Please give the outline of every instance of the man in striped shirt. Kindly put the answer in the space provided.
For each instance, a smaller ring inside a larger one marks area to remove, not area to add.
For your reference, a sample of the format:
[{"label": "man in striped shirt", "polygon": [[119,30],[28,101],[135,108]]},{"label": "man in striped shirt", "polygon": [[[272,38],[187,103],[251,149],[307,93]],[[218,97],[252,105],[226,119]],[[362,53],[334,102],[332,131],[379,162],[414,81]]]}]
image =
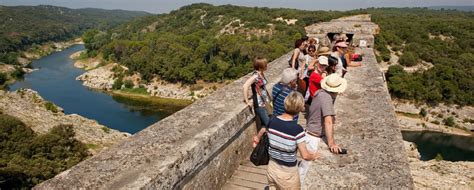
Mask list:
[{"label": "man in striped shirt", "polygon": [[[296,89],[297,79],[297,74],[298,74],[297,70],[296,70],[292,68],[288,68],[283,70],[281,77],[280,82],[274,85],[272,89],[273,107],[273,116],[277,116],[281,115],[285,113],[284,102],[285,98],[292,92]],[[294,119],[297,120],[298,116],[296,115]]]}]

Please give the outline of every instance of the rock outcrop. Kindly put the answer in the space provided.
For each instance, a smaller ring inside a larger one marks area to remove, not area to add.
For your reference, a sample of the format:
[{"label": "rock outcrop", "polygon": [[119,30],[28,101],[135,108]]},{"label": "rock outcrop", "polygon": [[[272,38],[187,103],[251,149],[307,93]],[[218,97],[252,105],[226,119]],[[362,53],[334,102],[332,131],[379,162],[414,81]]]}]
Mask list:
[{"label": "rock outcrop", "polygon": [[412,176],[414,180],[415,189],[474,189],[474,162],[453,162],[441,160],[441,161],[434,160],[426,161],[420,161],[420,156],[414,144],[409,142],[404,141],[405,148],[408,158]]},{"label": "rock outcrop", "polygon": [[116,63],[112,63],[86,72],[76,78],[76,80],[78,80],[83,81],[83,85],[90,88],[102,90],[111,90],[115,80],[114,77],[114,72],[111,70],[117,65]]},{"label": "rock outcrop", "polygon": [[[407,101],[397,100],[393,100],[392,102],[398,115],[398,119],[402,130],[415,131],[429,130],[447,133],[465,135],[472,135],[472,131],[474,130],[474,120],[471,118],[474,114],[474,107],[470,106],[466,106],[462,107],[454,105],[450,105],[440,104],[434,107],[423,104],[416,105],[413,103]],[[449,118],[453,119],[452,120],[451,126],[446,126],[445,121]],[[422,108],[425,113],[421,114]]]},{"label": "rock outcrop", "polygon": [[[63,124],[68,125],[72,125],[76,134],[76,139],[88,145],[88,146],[93,154],[122,140],[127,138],[130,134],[117,131],[106,127],[94,121],[75,114],[71,114],[67,115],[62,112],[62,108],[57,107],[46,101],[35,91],[28,89],[21,89],[14,92],[10,92],[0,91],[0,111],[6,114],[17,117],[35,132],[41,134],[48,132],[53,127]],[[46,104],[50,104],[48,111]]]}]

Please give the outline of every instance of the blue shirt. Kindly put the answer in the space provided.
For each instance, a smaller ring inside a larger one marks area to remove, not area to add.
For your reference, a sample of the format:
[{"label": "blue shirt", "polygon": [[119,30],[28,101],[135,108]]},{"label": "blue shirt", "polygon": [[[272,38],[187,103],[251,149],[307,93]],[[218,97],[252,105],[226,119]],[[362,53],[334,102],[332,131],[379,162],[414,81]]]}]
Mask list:
[{"label": "blue shirt", "polygon": [[[279,83],[278,83],[274,85],[272,89],[273,107],[273,116],[278,116],[283,114],[284,113],[285,113],[284,103],[285,99],[290,93],[294,91],[293,89],[286,85]],[[298,120],[298,115],[296,115],[294,119],[297,120]]]}]

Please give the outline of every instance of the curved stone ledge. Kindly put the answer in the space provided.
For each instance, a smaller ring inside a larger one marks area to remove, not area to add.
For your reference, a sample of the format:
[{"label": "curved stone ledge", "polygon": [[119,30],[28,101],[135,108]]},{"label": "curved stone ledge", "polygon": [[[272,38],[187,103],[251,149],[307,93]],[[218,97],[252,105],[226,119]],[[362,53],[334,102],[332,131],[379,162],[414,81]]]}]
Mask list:
[{"label": "curved stone ledge", "polygon": [[[226,86],[207,97],[197,101],[191,105],[158,122],[129,138],[125,141],[65,171],[53,178],[38,185],[33,189],[163,189],[182,188],[187,186],[182,181],[187,181],[201,187],[219,187],[228,179],[240,162],[226,163],[231,165],[224,171],[216,171],[209,175],[202,175],[200,170],[207,167],[202,164],[218,164],[213,157],[221,158],[219,154],[238,136],[242,133],[248,138],[239,140],[240,144],[246,144],[247,148],[241,151],[234,152],[242,158],[248,158],[250,139],[249,133],[255,134],[255,130],[245,130],[254,120],[254,116],[250,109],[243,103],[242,94],[242,86],[250,74]],[[288,66],[289,53],[270,63],[266,76],[269,80],[271,86],[276,83],[282,70]],[[196,183],[196,179],[188,179],[191,175],[209,178]],[[243,148],[234,146],[234,149]]]}]

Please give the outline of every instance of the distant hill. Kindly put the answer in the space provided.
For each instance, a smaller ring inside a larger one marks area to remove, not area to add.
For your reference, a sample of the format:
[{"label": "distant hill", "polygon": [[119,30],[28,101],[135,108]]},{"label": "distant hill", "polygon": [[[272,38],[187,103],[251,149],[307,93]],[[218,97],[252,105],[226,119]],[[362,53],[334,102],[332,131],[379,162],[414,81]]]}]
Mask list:
[{"label": "distant hill", "polygon": [[43,5],[38,6],[0,6],[0,62],[4,62],[9,63],[14,62],[15,52],[26,48],[33,44],[40,44],[49,41],[57,41],[66,40],[79,35],[87,29],[96,28],[104,30],[117,25],[122,22],[130,20],[136,17],[149,15],[150,13],[134,11],[113,10],[91,9],[93,8],[79,9],[72,9],[61,7]]},{"label": "distant hill", "polygon": [[445,10],[450,10],[467,11],[474,11],[474,6],[432,6],[428,7],[429,9],[438,10],[444,9]]},{"label": "distant hill", "polygon": [[140,72],[145,80],[150,80],[156,77],[171,82],[193,83],[198,80],[213,81],[221,81],[240,77],[252,70],[251,62],[254,57],[260,55],[266,57],[271,61],[290,51],[293,47],[294,41],[304,35],[304,26],[318,22],[325,21],[343,16],[350,13],[334,11],[306,11],[290,9],[251,8],[227,5],[215,6],[208,4],[192,4],[166,14],[156,15],[142,18],[123,24],[106,33],[93,31],[84,36],[89,56],[102,55],[105,60],[117,61],[130,69],[130,72]]}]

